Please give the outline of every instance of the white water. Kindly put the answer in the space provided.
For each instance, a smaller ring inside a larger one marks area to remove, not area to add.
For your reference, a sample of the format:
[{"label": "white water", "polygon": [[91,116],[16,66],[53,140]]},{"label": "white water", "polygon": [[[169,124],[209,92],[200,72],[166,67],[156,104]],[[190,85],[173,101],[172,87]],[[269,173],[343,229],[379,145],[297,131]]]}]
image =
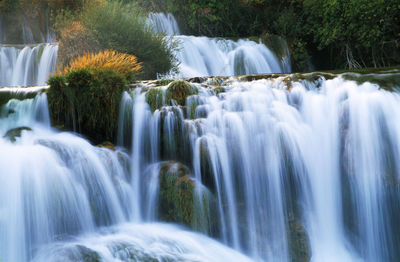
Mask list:
[{"label": "white water", "polygon": [[400,96],[396,93],[380,90],[377,85],[368,83],[360,85],[339,77],[332,80],[313,82],[292,82],[292,89],[288,91],[282,78],[273,80],[262,80],[251,82],[233,82],[222,87],[227,91],[217,96],[202,85],[196,84],[200,94],[187,99],[188,113],[193,102],[197,104],[195,121],[185,118],[185,112],[178,107],[164,107],[152,115],[144,100],[144,94],[136,95],[133,104],[133,141],[140,140],[140,144],[133,143],[133,164],[137,165],[135,174],[142,174],[137,188],[157,194],[148,182],[152,175],[147,169],[161,159],[188,162],[192,169],[193,178],[208,185],[216,198],[217,212],[210,217],[219,225],[217,237],[225,243],[248,254],[255,259],[265,261],[292,261],[290,250],[291,240],[289,225],[294,218],[296,225],[302,225],[306,233],[304,242],[309,242],[311,261],[397,261],[399,257],[398,223],[400,199],[399,183],[400,177],[397,165],[400,161],[400,125],[397,120],[400,116]]},{"label": "white water", "polygon": [[58,46],[57,44],[34,44],[36,45],[20,46],[8,46],[6,45],[0,46],[0,86],[32,86],[45,85],[47,80],[52,72],[55,72],[56,69]]},{"label": "white water", "polygon": [[[130,182],[130,174],[125,164],[130,157],[122,150],[113,151],[92,146],[85,140],[71,133],[59,132],[50,128],[50,123],[46,95],[41,93],[33,99],[18,100],[12,99],[0,109],[0,183],[2,187],[0,191],[0,255],[1,261],[23,262],[28,261],[89,261],[91,255],[102,261],[132,261],[127,258],[135,256],[138,261],[148,261],[148,259],[168,259],[168,261],[249,261],[251,260],[229,248],[206,237],[172,225],[150,224],[137,224],[136,193]],[[7,135],[11,129],[24,127],[18,136]],[[37,92],[41,89],[23,88],[15,91]]]},{"label": "white water", "polygon": [[174,74],[168,77],[190,77],[213,76],[226,76],[250,74],[277,73],[290,72],[290,61],[288,48],[285,46],[286,53],[282,58],[278,59],[264,44],[251,41],[247,39],[241,39],[237,41],[219,38],[212,38],[180,35],[180,31],[174,17],[170,14],[166,15],[162,13],[151,13],[146,21],[157,32],[162,32],[175,38],[180,43],[179,48],[176,54],[178,61],[180,62],[178,74]]}]

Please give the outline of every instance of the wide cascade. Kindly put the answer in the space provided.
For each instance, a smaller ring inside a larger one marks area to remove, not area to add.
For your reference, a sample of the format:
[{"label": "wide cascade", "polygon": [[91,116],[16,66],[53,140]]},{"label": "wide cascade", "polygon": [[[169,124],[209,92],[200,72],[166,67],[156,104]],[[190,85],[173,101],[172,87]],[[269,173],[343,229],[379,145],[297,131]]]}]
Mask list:
[{"label": "wide cascade", "polygon": [[236,41],[220,38],[215,38],[201,37],[181,35],[178,25],[174,17],[170,14],[156,13],[151,13],[147,20],[148,24],[153,27],[155,31],[166,34],[175,38],[180,44],[176,54],[177,58],[180,63],[178,73],[169,77],[187,77],[210,76],[227,76],[249,74],[276,73],[291,72],[290,63],[289,52],[285,41],[281,40],[279,44],[283,52],[282,57],[278,57],[269,49],[264,44],[244,39]]},{"label": "wide cascade", "polygon": [[[163,77],[194,77],[183,80],[164,79],[138,82],[129,85],[121,98],[116,146],[108,142],[95,146],[81,135],[51,127],[47,96],[47,86],[19,87],[14,86],[44,85],[56,65],[58,46],[44,39],[43,44],[0,46],[0,87],[0,104],[0,261],[9,262],[80,261],[84,262],[147,261],[197,261],[350,262],[400,261],[400,122],[399,70],[385,71],[378,74],[328,73],[250,75],[234,77],[230,75],[291,72],[287,45],[282,41],[282,56],[274,55],[264,44],[244,39],[238,41],[181,35],[173,15],[151,14],[147,21],[156,30],[178,39],[182,48],[175,53],[181,63],[178,74]],[[24,30],[24,39],[30,42],[29,31]]]},{"label": "wide cascade", "polygon": [[230,78],[201,79],[202,83],[185,83],[194,92],[183,100],[171,96],[172,89],[177,92],[177,80],[161,87],[159,81],[150,82],[135,89],[132,94],[125,93],[121,107],[119,143],[132,146],[132,185],[138,201],[137,219],[163,219],[163,213],[157,215],[157,201],[165,204],[164,193],[156,181],[163,181],[166,172],[159,172],[166,166],[176,170],[186,167],[194,182],[193,217],[191,227],[216,238],[235,249],[247,254],[255,260],[266,261],[382,261],[397,261],[400,257],[400,229],[397,222],[400,217],[399,164],[400,158],[400,126],[396,120],[400,115],[400,96],[396,92],[381,90],[379,85],[368,82],[358,84],[340,76],[327,80],[322,76],[312,80],[293,80],[290,75],[248,82]]},{"label": "wide cascade", "polygon": [[[119,150],[114,151],[99,147],[95,147],[82,138],[70,133],[56,131],[50,127],[47,99],[42,88],[16,88],[3,91],[10,97],[16,96],[20,99],[11,99],[1,107],[0,130],[0,171],[0,179],[2,187],[0,191],[0,257],[2,261],[133,261],[219,261],[223,260],[236,261],[251,261],[248,258],[221,244],[202,235],[186,231],[176,226],[160,224],[138,224],[135,202],[135,193],[131,184],[130,157],[126,152]],[[33,98],[22,99],[21,93],[27,96],[37,93]]]}]

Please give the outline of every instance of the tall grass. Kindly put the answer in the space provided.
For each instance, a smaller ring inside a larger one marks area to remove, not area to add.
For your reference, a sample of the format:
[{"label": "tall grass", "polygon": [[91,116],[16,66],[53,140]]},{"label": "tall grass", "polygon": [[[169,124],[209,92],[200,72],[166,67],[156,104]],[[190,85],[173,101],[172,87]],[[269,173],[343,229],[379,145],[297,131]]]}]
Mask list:
[{"label": "tall grass", "polygon": [[88,53],[75,59],[70,62],[68,66],[64,68],[64,74],[67,74],[73,71],[84,69],[108,70],[112,70],[118,73],[123,76],[129,81],[134,80],[137,76],[142,68],[142,63],[138,62],[137,57],[133,55],[119,53],[113,50],[106,50],[96,53]]}]

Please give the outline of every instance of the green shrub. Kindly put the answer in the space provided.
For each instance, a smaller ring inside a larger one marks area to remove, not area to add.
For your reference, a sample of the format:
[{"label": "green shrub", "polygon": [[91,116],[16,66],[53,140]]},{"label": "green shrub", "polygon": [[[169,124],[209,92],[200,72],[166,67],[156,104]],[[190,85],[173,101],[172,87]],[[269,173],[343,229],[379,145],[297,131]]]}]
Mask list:
[{"label": "green shrub", "polygon": [[172,50],[175,45],[172,39],[159,34],[155,34],[145,23],[145,18],[135,6],[130,4],[126,5],[118,1],[104,1],[100,4],[87,6],[83,11],[81,17],[82,22],[89,31],[92,32],[99,46],[103,49],[111,49],[123,53],[135,55],[139,61],[143,63],[143,73],[142,78],[156,78],[158,74],[163,74],[167,73],[176,66],[175,62],[175,58]]},{"label": "green shrub", "polygon": [[92,142],[97,143],[105,141],[115,141],[115,136],[117,129],[117,122],[119,111],[119,105],[126,83],[125,78],[117,73],[111,70],[80,69],[69,73],[65,76],[54,76],[50,78],[48,82],[50,86],[48,93],[49,106],[52,123],[56,126],[62,126],[64,129],[76,131],[88,137]]}]

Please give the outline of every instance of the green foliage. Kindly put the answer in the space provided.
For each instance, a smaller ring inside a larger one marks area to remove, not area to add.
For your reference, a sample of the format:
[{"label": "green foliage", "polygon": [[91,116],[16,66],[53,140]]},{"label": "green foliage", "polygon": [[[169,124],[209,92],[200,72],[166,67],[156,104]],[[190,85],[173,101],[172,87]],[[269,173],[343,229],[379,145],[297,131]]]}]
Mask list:
[{"label": "green foliage", "polygon": [[341,67],[345,64],[349,67],[383,66],[389,64],[400,63],[399,53],[392,52],[393,49],[399,49],[400,41],[400,3],[396,0],[353,0],[349,1],[341,0],[331,0],[327,1],[317,0],[304,0],[304,13],[308,16],[307,25],[310,33],[319,50],[329,49],[342,58],[335,62],[336,66]]},{"label": "green foliage", "polygon": [[9,13],[7,12],[12,12],[16,10],[20,3],[20,1],[18,0],[4,0],[0,1],[0,12]]},{"label": "green foliage", "polygon": [[91,139],[95,143],[99,143],[103,141],[114,141],[117,128],[117,122],[119,110],[119,105],[126,83],[126,79],[114,71],[108,70],[97,70],[81,69],[69,73],[65,76],[54,76],[49,79],[48,83],[50,87],[48,94],[49,108],[52,121],[54,126],[63,126],[65,129],[77,131]]},{"label": "green foliage", "polygon": [[90,5],[84,8],[80,18],[85,27],[93,34],[99,46],[103,49],[111,49],[123,53],[135,55],[139,61],[143,63],[143,73],[142,78],[156,78],[157,74],[165,74],[175,67],[175,58],[172,51],[174,44],[170,38],[166,38],[162,35],[156,34],[148,27],[145,24],[145,20],[139,9],[134,5],[130,4],[126,5],[118,1],[104,1],[96,5]]}]

